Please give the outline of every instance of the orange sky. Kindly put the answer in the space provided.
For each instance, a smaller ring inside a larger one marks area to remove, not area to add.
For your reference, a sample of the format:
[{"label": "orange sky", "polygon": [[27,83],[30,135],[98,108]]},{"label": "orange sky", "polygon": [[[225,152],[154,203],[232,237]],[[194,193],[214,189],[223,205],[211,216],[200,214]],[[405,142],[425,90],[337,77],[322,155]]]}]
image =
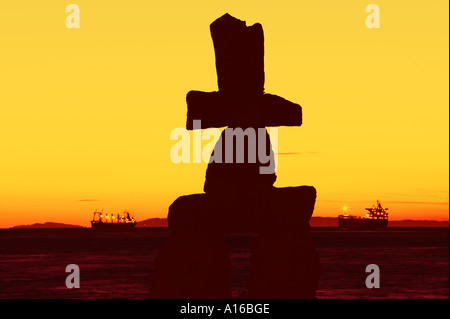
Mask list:
[{"label": "orange sky", "polygon": [[[378,199],[389,209],[391,219],[425,219],[448,220],[449,150],[448,1],[377,1],[380,11],[380,29],[368,29],[365,24],[367,2],[303,1],[228,1],[221,3],[206,1],[95,1],[75,0],[71,2],[18,0],[2,3],[0,16],[0,227],[51,221],[88,226],[94,209],[117,213],[127,209],[139,220],[154,217],[166,217],[169,204],[179,196],[202,191],[206,164],[174,164],[170,159],[170,149],[176,142],[170,140],[170,131],[185,125],[186,109],[185,95],[190,90],[212,91],[217,89],[213,46],[208,25],[226,12],[251,24],[261,22],[265,36],[265,90],[302,105],[305,118],[302,127],[278,128],[279,157],[276,186],[313,185],[319,191],[314,216],[336,216],[347,205],[350,213],[360,215]],[[80,6],[80,29],[67,29],[65,8],[70,2]]]}]

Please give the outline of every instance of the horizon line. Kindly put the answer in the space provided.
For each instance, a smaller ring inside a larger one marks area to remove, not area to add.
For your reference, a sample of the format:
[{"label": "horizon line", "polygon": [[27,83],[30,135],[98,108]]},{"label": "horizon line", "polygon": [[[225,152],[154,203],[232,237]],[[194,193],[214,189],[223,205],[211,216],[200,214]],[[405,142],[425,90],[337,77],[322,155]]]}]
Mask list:
[{"label": "horizon line", "polygon": [[[44,222],[38,222],[30,224],[22,224],[6,227],[0,227],[0,229],[10,229],[15,227],[24,226],[42,225],[45,224],[57,224],[73,226],[85,228],[87,228],[88,227],[82,225],[76,224],[72,224],[61,222],[57,222],[48,221]],[[388,221],[393,222],[405,222],[409,221],[416,222],[432,222],[445,223],[449,223],[450,221],[449,219],[444,220],[430,219],[393,219]],[[316,218],[321,218],[336,219],[339,217],[323,216],[312,216],[311,219]],[[141,221],[137,221],[137,223],[151,219],[167,219],[167,217],[149,217],[151,218],[142,219]],[[71,228],[69,227],[64,227],[67,228]]]}]

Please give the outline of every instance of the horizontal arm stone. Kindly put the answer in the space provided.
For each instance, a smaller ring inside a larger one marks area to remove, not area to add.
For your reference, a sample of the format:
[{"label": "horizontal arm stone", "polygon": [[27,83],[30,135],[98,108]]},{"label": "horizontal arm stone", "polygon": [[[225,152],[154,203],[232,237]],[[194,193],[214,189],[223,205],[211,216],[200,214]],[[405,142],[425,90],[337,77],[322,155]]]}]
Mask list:
[{"label": "horizontal arm stone", "polygon": [[201,120],[201,129],[224,127],[228,126],[233,127],[250,127],[285,126],[300,126],[302,123],[302,109],[300,105],[289,101],[276,95],[268,94],[262,94],[250,99],[231,97],[219,92],[212,92],[190,91],[187,95],[187,116],[186,129],[193,130],[193,120]]}]

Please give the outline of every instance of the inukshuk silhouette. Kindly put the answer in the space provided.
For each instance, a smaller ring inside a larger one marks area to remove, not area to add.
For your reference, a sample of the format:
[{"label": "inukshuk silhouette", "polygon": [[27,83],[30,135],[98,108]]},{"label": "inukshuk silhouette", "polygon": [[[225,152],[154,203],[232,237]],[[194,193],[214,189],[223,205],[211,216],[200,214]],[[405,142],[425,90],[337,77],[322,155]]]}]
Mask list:
[{"label": "inukshuk silhouette", "polygon": [[[215,53],[219,92],[190,91],[187,95],[187,130],[227,126],[216,144],[207,168],[203,193],[178,197],[169,208],[168,221],[171,234],[168,242],[160,251],[156,257],[150,292],[150,298],[232,298],[231,264],[224,238],[226,233],[252,232],[258,234],[252,246],[249,275],[247,284],[248,298],[314,298],[320,275],[320,265],[314,242],[309,236],[309,220],[313,212],[317,191],[311,186],[277,188],[273,186],[275,179],[274,156],[266,126],[299,126],[303,123],[301,106],[274,95],[264,93],[264,40],[262,26],[258,23],[248,27],[245,22],[226,14],[212,23],[210,27]],[[238,136],[231,134],[227,135],[226,131],[257,132],[257,140],[245,136],[244,144],[239,147]],[[265,156],[252,156],[252,152]],[[234,145],[231,149],[226,145]]]}]

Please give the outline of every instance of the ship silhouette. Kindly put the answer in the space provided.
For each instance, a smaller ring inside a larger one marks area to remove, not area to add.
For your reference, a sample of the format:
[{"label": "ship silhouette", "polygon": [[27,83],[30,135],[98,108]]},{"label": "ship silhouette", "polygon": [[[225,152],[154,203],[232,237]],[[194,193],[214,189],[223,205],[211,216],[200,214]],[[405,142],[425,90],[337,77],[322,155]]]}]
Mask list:
[{"label": "ship silhouette", "polygon": [[387,227],[388,223],[388,208],[383,208],[377,199],[377,204],[372,206],[371,208],[364,208],[369,212],[363,217],[344,214],[345,215],[339,215],[338,217],[339,229],[360,229],[364,230],[366,229],[370,230],[375,229],[382,229]]},{"label": "ship silhouette", "polygon": [[104,214],[103,211],[99,212],[100,211],[94,211],[93,215],[93,219],[91,221],[91,226],[93,230],[100,231],[117,231],[121,232],[126,231],[132,231],[137,223],[135,219],[125,210],[122,215],[117,214],[117,216],[110,214]]}]

